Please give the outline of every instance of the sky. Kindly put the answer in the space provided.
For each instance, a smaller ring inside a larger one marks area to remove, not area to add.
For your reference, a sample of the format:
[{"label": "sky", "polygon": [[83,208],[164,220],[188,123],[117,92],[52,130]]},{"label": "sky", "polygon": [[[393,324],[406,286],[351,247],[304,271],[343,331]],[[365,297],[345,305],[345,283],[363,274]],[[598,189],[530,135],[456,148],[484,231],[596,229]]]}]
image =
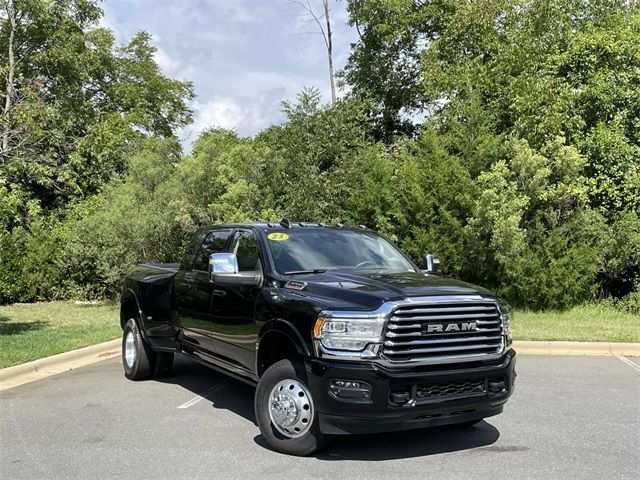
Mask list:
[{"label": "sky", "polygon": [[[293,99],[306,86],[319,88],[325,102],[330,100],[326,47],[315,23],[309,23],[310,18],[299,4],[289,0],[106,0],[102,5],[105,14],[101,23],[113,31],[119,43],[126,43],[137,31],[144,30],[150,33],[157,51],[155,59],[168,77],[193,81],[196,97],[191,105],[194,115],[194,123],[177,133],[187,150],[201,131],[211,127],[234,129],[242,136],[251,136],[270,125],[282,122],[281,101]],[[346,1],[330,0],[330,16],[333,30],[334,68],[338,70],[344,66],[350,50],[350,44],[356,40],[355,31],[347,25]],[[308,0],[315,11],[321,14],[322,0]]]}]

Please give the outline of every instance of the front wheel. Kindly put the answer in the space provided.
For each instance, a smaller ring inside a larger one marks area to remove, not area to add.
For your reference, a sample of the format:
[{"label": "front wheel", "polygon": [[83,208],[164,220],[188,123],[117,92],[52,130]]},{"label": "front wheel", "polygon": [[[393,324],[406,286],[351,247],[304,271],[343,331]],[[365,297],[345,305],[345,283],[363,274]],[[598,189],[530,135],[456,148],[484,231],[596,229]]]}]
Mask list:
[{"label": "front wheel", "polygon": [[309,455],[322,449],[327,443],[327,438],[319,430],[316,412],[303,367],[298,363],[287,359],[279,361],[270,367],[261,378],[256,391],[255,400],[255,411],[258,425],[263,436],[267,442],[274,450],[288,454],[302,456]]}]

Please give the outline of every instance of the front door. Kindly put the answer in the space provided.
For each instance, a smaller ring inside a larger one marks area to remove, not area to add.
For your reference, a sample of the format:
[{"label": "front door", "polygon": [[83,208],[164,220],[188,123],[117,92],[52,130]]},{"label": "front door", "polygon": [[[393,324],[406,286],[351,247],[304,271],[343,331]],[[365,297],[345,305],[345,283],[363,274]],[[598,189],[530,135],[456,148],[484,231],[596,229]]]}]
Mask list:
[{"label": "front door", "polygon": [[[255,345],[257,338],[257,327],[255,323],[255,304],[261,287],[251,286],[245,286],[215,285],[212,307],[214,346],[214,351],[234,360],[250,371],[254,369]],[[263,268],[259,244],[254,232],[248,229],[237,229],[234,234],[229,251],[237,256],[239,272],[250,272],[263,273]]]},{"label": "front door", "polygon": [[213,349],[211,305],[215,289],[208,272],[209,259],[211,254],[225,252],[233,229],[214,229],[207,233],[195,254],[192,268],[185,271],[183,275],[176,279],[176,297],[178,304],[179,323],[182,328],[182,340],[202,350],[210,351]]}]

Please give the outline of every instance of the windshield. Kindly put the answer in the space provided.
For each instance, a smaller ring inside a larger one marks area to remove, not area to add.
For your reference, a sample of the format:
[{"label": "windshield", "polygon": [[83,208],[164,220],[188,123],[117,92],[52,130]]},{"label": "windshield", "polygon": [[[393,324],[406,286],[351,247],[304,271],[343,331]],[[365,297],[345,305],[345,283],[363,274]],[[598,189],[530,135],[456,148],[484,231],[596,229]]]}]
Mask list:
[{"label": "windshield", "polygon": [[414,266],[389,242],[380,236],[372,232],[330,229],[296,229],[294,230],[271,232],[267,234],[267,242],[275,263],[276,270],[280,273],[307,272],[322,270],[337,270],[352,269],[376,271],[395,272],[415,271]]}]

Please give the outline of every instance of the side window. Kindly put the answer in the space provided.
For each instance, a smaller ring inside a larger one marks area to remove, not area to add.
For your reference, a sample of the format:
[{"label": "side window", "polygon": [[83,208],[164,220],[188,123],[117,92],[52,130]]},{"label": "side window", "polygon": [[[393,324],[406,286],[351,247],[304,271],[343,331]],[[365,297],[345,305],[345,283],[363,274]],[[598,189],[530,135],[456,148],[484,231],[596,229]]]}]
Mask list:
[{"label": "side window", "polygon": [[261,269],[260,260],[260,251],[258,243],[254,233],[251,231],[246,230],[236,231],[231,252],[236,254],[238,262],[238,267],[240,272],[254,271]]},{"label": "side window", "polygon": [[198,231],[189,242],[188,246],[186,247],[184,256],[182,257],[181,264],[181,268],[186,270],[191,268],[194,262],[198,247],[199,247],[202,234]]},{"label": "side window", "polygon": [[208,265],[211,254],[215,253],[224,252],[227,241],[231,233],[231,229],[226,229],[222,230],[213,230],[207,234],[201,246],[196,254],[196,257],[193,270],[208,271]]}]

